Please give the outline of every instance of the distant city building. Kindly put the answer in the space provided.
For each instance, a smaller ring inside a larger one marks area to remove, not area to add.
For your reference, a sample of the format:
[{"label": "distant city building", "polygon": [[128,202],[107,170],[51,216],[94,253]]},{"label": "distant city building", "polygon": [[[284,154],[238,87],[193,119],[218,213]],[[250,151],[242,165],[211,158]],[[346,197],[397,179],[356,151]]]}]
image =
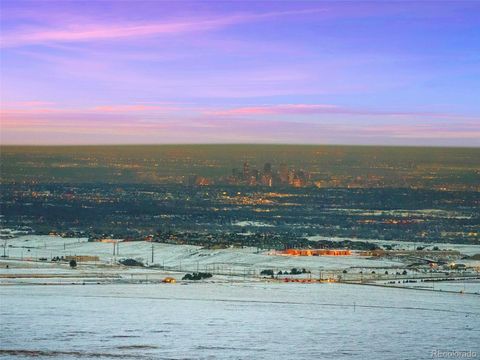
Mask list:
[{"label": "distant city building", "polygon": [[271,187],[273,185],[272,176],[267,174],[264,174],[261,179],[261,181],[262,185]]},{"label": "distant city building", "polygon": [[248,162],[246,161],[245,160],[243,167],[243,173],[244,179],[247,179],[248,178],[250,173],[249,166]]},{"label": "distant city building", "polygon": [[264,173],[269,174],[272,172],[272,167],[271,163],[265,163],[264,166]]},{"label": "distant city building", "polygon": [[[265,163],[262,171],[251,167],[248,161],[244,161],[242,169],[236,168],[232,168],[231,176],[221,177],[214,182],[227,183],[232,185],[261,186],[271,187],[281,185],[289,185],[293,187],[303,187],[311,185],[315,185],[310,180],[310,174],[302,170],[291,169],[287,164],[281,163],[277,171],[270,162]],[[188,176],[186,183],[190,186],[212,185],[215,180],[196,175]]]},{"label": "distant city building", "polygon": [[208,178],[196,175],[191,175],[193,176],[189,176],[187,182],[188,186],[201,186],[212,185],[212,181],[209,179]]},{"label": "distant city building", "polygon": [[289,169],[287,164],[283,163],[281,165],[280,163],[279,172],[280,182],[285,184],[289,182]]}]

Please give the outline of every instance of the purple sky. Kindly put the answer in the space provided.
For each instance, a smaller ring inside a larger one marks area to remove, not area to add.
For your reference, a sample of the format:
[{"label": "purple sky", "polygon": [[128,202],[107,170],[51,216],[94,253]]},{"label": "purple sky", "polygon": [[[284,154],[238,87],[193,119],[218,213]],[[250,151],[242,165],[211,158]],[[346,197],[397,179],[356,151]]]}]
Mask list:
[{"label": "purple sky", "polygon": [[40,1],[1,0],[1,144],[237,143],[295,143],[480,146],[480,1],[331,2],[321,1],[196,1]]}]

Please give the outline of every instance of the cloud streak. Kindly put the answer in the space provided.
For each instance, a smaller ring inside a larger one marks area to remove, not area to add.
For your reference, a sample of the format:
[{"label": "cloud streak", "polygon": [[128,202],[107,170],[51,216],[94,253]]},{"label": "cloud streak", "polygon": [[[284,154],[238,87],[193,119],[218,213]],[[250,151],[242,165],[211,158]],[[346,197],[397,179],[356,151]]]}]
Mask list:
[{"label": "cloud streak", "polygon": [[92,109],[92,111],[104,113],[115,113],[136,112],[167,112],[174,111],[179,109],[178,107],[168,106],[147,105],[137,104],[131,105],[107,105],[97,106]]},{"label": "cloud streak", "polygon": [[171,115],[180,114],[185,111],[196,113],[197,118],[224,119],[234,118],[240,120],[255,120],[262,116],[274,117],[291,116],[295,115],[308,117],[314,115],[349,115],[352,120],[357,117],[374,116],[409,118],[422,118],[431,120],[438,119],[455,119],[480,121],[480,118],[454,114],[430,112],[384,111],[352,108],[329,104],[279,104],[237,107],[233,108],[214,108],[207,106],[197,106],[171,103],[149,104],[142,103],[124,104],[106,104],[83,108],[65,108],[55,107],[53,102],[41,101],[22,101],[24,102],[5,103],[0,113],[4,119],[13,116],[42,116],[55,114],[63,116],[75,115],[75,116],[104,115],[112,114],[133,116],[138,115],[146,115],[167,114]]},{"label": "cloud streak", "polygon": [[383,111],[351,108],[328,104],[277,104],[273,105],[249,106],[226,109],[205,111],[205,115],[225,117],[238,117],[261,116],[269,116],[273,115],[277,116],[298,115],[317,115],[328,114],[333,115],[372,116],[403,117],[447,118],[478,119],[476,118],[462,116],[451,114],[447,114],[428,112]]},{"label": "cloud streak", "polygon": [[226,16],[221,16],[199,19],[195,18],[178,21],[139,23],[123,23],[105,24],[101,22],[86,24],[77,24],[60,27],[34,28],[19,30],[6,33],[2,32],[0,47],[15,47],[28,45],[70,42],[87,42],[101,40],[116,40],[157,36],[164,35],[176,35],[186,33],[192,33],[217,30],[228,26],[277,18],[315,13],[323,11],[323,9],[306,9],[304,10],[278,11],[262,13],[243,13]]},{"label": "cloud streak", "polygon": [[[128,143],[215,142],[323,143],[385,144],[412,143],[420,140],[427,143],[448,143],[462,140],[467,145],[478,145],[480,137],[479,122],[458,117],[455,122],[429,115],[421,117],[403,113],[383,113],[397,116],[388,124],[375,112],[351,110],[328,104],[294,104],[237,108],[227,111],[188,106],[155,104],[123,104],[103,105],[82,109],[40,108],[29,108],[30,102],[25,102],[25,108],[2,110],[1,117],[1,143],[6,144],[25,143],[33,140],[37,143],[47,143],[47,138],[59,137],[55,143],[62,143],[68,139],[71,144],[110,143],[121,143],[128,139]],[[285,114],[302,116],[282,118]],[[99,133],[104,136],[98,139]],[[74,139],[77,134],[80,138]]]},{"label": "cloud streak", "polygon": [[17,0],[2,2],[0,44],[2,55],[0,91],[2,141],[9,143],[49,143],[73,143],[241,142],[435,144],[477,145],[480,119],[477,43],[480,34],[478,5],[463,1],[440,4],[340,2],[233,2],[228,5],[210,2],[80,1]]}]

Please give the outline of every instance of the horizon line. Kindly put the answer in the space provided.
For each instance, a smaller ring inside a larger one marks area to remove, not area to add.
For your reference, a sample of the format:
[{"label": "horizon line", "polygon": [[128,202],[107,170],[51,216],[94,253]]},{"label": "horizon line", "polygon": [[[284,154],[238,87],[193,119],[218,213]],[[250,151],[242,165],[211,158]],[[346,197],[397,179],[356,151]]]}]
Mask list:
[{"label": "horizon line", "polygon": [[138,146],[142,147],[157,146],[253,146],[318,146],[341,147],[379,147],[402,148],[441,148],[464,149],[480,149],[480,146],[443,145],[431,145],[387,144],[340,144],[318,143],[115,143],[111,144],[0,144],[1,148],[10,147],[45,147],[58,147],[56,148],[65,147],[131,147]]}]

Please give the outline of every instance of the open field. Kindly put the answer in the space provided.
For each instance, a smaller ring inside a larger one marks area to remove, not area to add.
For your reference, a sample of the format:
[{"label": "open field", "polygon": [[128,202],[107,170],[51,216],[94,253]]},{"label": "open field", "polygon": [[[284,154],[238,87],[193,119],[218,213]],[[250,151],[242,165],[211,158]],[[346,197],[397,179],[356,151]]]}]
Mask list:
[{"label": "open field", "polygon": [[[141,241],[131,242],[90,242],[83,238],[64,238],[56,236],[42,236],[28,235],[8,240],[8,246],[5,250],[7,256],[0,261],[0,284],[100,284],[123,283],[159,283],[169,275],[180,281],[185,273],[202,272],[210,272],[215,276],[209,281],[218,282],[282,281],[286,279],[314,279],[369,284],[381,284],[388,286],[413,287],[431,289],[433,280],[437,284],[446,280],[462,282],[479,279],[480,260],[461,259],[462,255],[455,255],[450,261],[466,265],[464,270],[451,271],[440,268],[432,272],[427,265],[411,267],[412,256],[364,256],[358,251],[349,256],[283,256],[271,251],[254,248],[241,248],[209,249],[191,245],[175,245]],[[67,262],[50,260],[68,256],[89,256],[96,260],[79,261],[77,268],[71,269]],[[124,259],[135,259],[146,266],[125,266],[118,263]],[[474,293],[480,293],[479,284],[474,282],[464,291]],[[293,275],[285,274],[294,268],[307,270],[304,274]],[[262,270],[271,270],[275,276],[262,276]],[[466,250],[465,246],[451,244],[453,249]],[[419,255],[413,257],[413,261],[418,261]]]},{"label": "open field", "polygon": [[338,284],[282,284],[255,282],[223,283],[169,284],[123,284],[76,286],[0,286],[0,309],[2,328],[0,335],[0,359],[120,359],[207,359],[211,358],[232,359],[292,359],[333,358],[340,359],[365,358],[382,360],[413,359],[431,359],[433,350],[468,351],[480,353],[478,342],[480,311],[478,296],[465,294],[438,293]]}]

